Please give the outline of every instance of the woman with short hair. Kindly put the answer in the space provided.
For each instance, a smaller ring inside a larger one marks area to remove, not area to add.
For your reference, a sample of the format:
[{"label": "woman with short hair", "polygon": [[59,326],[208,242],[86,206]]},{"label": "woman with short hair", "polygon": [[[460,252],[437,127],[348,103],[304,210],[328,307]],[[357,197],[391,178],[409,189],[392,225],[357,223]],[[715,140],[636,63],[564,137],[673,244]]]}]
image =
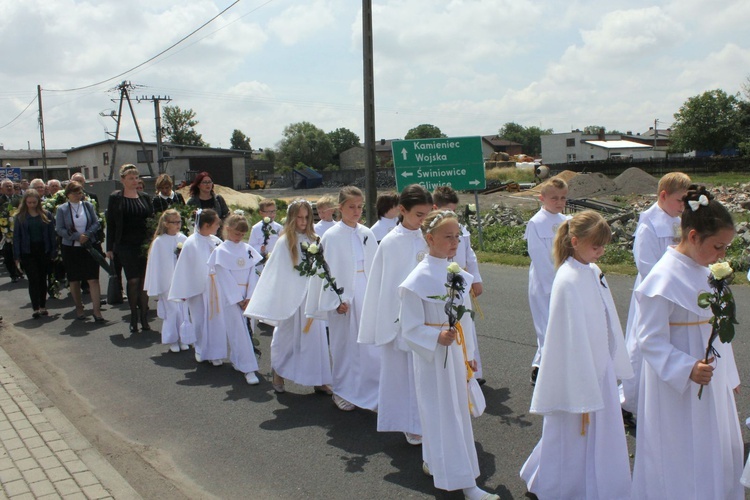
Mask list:
[{"label": "woman with short hair", "polygon": [[179,192],[173,191],[173,182],[171,178],[168,174],[162,174],[156,179],[155,186],[157,192],[152,201],[155,213],[159,213],[164,211],[171,207],[174,204],[184,205],[185,201],[183,197]]},{"label": "woman with short hair", "polygon": [[61,248],[63,262],[70,288],[70,292],[75,305],[76,320],[85,320],[84,307],[82,301],[81,284],[84,280],[89,286],[95,322],[102,323],[106,321],[101,315],[100,300],[99,265],[88,251],[97,243],[96,237],[100,227],[98,216],[94,207],[91,203],[84,200],[84,193],[83,186],[75,181],[71,181],[66,187],[64,192],[69,201],[58,206],[55,217],[57,234],[61,239]]},{"label": "woman with short hair", "polygon": [[[223,197],[214,193],[214,184],[208,172],[200,172],[194,179],[189,188],[191,197],[188,199],[187,204],[200,209],[210,209],[214,210],[222,222],[229,214],[229,209]],[[221,229],[217,230],[217,236],[221,237],[219,233]]]}]

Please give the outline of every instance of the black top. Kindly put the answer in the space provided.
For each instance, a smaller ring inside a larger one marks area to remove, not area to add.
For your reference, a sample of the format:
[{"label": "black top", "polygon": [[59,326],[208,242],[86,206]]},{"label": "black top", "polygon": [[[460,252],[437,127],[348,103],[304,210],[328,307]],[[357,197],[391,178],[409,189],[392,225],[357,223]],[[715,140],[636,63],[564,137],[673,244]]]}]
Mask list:
[{"label": "black top", "polygon": [[153,215],[153,208],[149,196],[141,192],[138,193],[138,198],[125,198],[120,190],[112,193],[109,198],[106,215],[107,227],[106,249],[111,252],[116,245],[140,245],[150,237],[146,230],[146,220]]},{"label": "black top", "polygon": [[222,221],[229,215],[229,209],[225,201],[221,195],[215,195],[207,200],[201,200],[199,197],[193,196],[187,201],[187,205],[191,205],[203,209],[211,209],[216,211]]}]

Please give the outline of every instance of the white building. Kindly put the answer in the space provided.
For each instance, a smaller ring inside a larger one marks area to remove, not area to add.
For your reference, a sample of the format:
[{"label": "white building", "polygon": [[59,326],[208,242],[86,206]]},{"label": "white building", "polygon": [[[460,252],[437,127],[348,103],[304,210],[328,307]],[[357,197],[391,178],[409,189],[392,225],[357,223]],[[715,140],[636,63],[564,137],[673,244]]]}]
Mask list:
[{"label": "white building", "polygon": [[544,163],[549,165],[563,163],[598,161],[612,159],[638,159],[661,158],[666,157],[666,149],[660,148],[654,149],[653,144],[649,144],[647,140],[643,140],[638,136],[619,134],[585,134],[578,129],[571,132],[541,135],[542,156]]}]

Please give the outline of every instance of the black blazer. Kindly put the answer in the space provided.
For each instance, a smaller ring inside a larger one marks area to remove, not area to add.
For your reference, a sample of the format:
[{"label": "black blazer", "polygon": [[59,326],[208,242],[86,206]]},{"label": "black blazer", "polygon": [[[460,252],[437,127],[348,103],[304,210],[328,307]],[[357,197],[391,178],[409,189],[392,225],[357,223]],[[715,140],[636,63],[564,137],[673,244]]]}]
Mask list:
[{"label": "black blazer", "polygon": [[159,213],[164,211],[171,207],[171,205],[176,204],[180,204],[185,205],[185,201],[182,195],[178,192],[174,191],[173,193],[173,197],[166,199],[161,198],[158,194],[154,196],[152,200],[155,213]]}]

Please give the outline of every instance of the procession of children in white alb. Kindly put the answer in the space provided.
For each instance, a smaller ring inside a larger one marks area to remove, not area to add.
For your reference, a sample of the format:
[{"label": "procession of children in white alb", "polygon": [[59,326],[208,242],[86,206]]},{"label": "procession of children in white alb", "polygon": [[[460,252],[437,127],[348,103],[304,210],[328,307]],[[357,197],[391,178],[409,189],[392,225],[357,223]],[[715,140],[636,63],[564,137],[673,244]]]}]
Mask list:
[{"label": "procession of children in white alb", "polygon": [[[198,210],[192,236],[179,234],[181,215],[173,209],[162,213],[149,255],[145,289],[158,299],[158,316],[163,319],[162,340],[175,353],[194,345],[196,361],[219,365],[228,360],[252,386],[260,383],[251,333],[259,321],[274,327],[271,344],[272,390],[283,394],[287,380],[329,395],[342,412],[359,408],[377,412],[377,431],[403,433],[408,445],[422,445],[422,471],[433,478],[436,489],[462,491],[466,499],[487,500],[500,498],[476,485],[480,473],[471,419],[482,414],[485,404],[480,385],[483,381],[475,321],[480,312],[475,301],[484,289],[469,234],[455,216],[459,196],[448,186],[431,193],[415,183],[399,193],[384,193],[377,199],[378,223],[370,229],[360,223],[365,198],[357,187],[342,187],[337,200],[325,196],[316,203],[321,222],[313,225],[313,207],[304,199],[290,202],[283,225],[275,222],[276,206],[272,200],[260,201],[261,221],[250,229],[243,213],[232,214],[223,221],[223,241],[214,235],[222,222],[213,210]],[[740,385],[731,345],[716,341],[710,359],[706,349],[712,330],[712,310],[699,305],[698,295],[709,291],[709,265],[723,258],[735,234],[731,214],[704,189],[693,185],[685,174],[669,174],[660,180],[657,202],[640,217],[633,250],[638,272],[624,334],[606,280],[596,264],[612,234],[605,220],[593,210],[564,216],[568,185],[556,178],[542,186],[540,210],[529,222],[525,234],[532,263],[529,274],[529,301],[539,347],[532,361],[531,383],[535,384],[530,412],[544,416],[542,436],[519,473],[531,495],[541,499],[744,499],[744,484],[750,486],[750,470],[743,472],[743,442],[733,395]],[[632,478],[624,425],[636,426],[638,430]]]}]

